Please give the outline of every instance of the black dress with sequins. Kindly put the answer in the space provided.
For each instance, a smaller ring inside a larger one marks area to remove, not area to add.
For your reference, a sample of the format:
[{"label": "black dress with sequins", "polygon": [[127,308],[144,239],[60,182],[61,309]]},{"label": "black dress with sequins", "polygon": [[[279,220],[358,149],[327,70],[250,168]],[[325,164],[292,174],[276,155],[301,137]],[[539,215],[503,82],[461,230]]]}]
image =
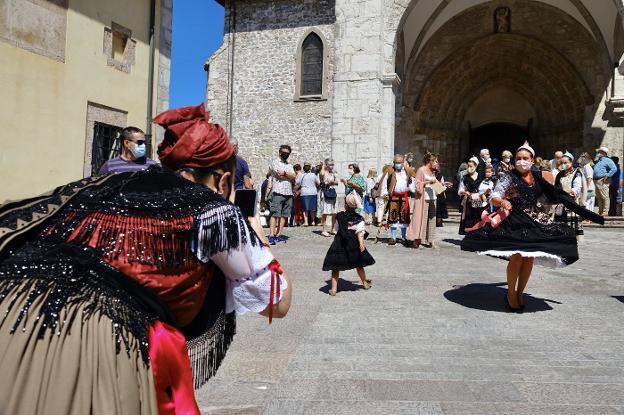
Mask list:
[{"label": "black dress with sequins", "polygon": [[564,203],[573,208],[582,216],[600,223],[601,219],[594,214],[574,204],[570,198],[560,192],[542,178],[540,174],[533,172],[533,184],[529,185],[514,171],[500,178],[492,196],[509,200],[513,206],[510,214],[496,229],[488,224],[478,230],[467,233],[461,244],[462,250],[503,258],[508,258],[515,254],[520,254],[525,257],[534,257],[541,263],[546,265],[563,266],[571,264],[579,259],[575,231],[563,223],[553,222],[551,208],[553,204]]}]

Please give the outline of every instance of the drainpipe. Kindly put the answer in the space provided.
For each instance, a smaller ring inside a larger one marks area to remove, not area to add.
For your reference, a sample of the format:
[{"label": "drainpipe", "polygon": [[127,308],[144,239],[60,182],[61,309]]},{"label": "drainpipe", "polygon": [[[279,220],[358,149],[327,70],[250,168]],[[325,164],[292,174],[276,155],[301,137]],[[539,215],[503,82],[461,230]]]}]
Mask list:
[{"label": "drainpipe", "polygon": [[156,0],[150,0],[149,43],[149,52],[148,75],[147,109],[146,114],[146,129],[145,134],[148,141],[148,154],[152,155],[152,149],[153,145],[152,138],[153,99],[154,79],[155,44],[155,24]]},{"label": "drainpipe", "polygon": [[230,56],[231,56],[229,72],[230,73],[229,86],[229,105],[228,136],[232,138],[233,122],[233,110],[234,88],[234,64],[236,24],[236,11],[235,0],[230,0],[230,38]]}]

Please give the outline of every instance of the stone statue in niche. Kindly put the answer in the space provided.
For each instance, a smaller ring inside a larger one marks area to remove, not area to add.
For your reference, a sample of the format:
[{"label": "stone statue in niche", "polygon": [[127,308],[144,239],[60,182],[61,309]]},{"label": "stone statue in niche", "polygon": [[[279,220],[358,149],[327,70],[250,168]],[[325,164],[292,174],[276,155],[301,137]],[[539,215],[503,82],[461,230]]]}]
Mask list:
[{"label": "stone statue in niche", "polygon": [[511,30],[511,9],[508,7],[500,7],[495,10],[494,16],[495,24],[494,30],[495,28],[495,33],[509,33]]}]

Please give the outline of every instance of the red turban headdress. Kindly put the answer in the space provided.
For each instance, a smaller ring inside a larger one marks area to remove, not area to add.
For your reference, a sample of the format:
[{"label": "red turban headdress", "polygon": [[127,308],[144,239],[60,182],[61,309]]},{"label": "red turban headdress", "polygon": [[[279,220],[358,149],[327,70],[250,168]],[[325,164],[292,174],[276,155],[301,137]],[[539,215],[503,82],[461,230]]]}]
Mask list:
[{"label": "red turban headdress", "polygon": [[234,155],[234,150],[225,131],[220,125],[209,122],[209,112],[205,111],[204,104],[190,106],[173,109],[163,112],[153,119],[154,123],[158,124],[167,129],[164,140],[158,147],[158,155],[162,164],[174,170],[184,167],[199,168],[211,167],[227,160]]}]

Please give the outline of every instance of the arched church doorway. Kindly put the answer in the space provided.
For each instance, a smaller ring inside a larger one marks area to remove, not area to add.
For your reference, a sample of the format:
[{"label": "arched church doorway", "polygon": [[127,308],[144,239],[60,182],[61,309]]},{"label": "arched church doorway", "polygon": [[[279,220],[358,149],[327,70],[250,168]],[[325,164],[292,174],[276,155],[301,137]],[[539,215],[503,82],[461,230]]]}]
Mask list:
[{"label": "arched church doorway", "polygon": [[489,1],[467,1],[457,0],[426,11],[427,2],[413,1],[399,29],[394,69],[402,81],[397,91],[396,107],[395,148],[397,152],[412,152],[419,156],[428,151],[439,153],[443,174],[453,176],[460,162],[484,147],[489,148],[493,157],[499,158],[504,149],[513,150],[529,137],[541,156],[550,158],[555,150],[588,151],[601,142],[605,132],[593,128],[603,118],[605,92],[608,88],[612,70],[610,53],[591,16],[583,17],[574,5],[559,7],[562,2],[521,0]]},{"label": "arched church doorway", "polygon": [[[523,126],[517,124],[504,122],[486,124],[476,128],[469,127],[469,155],[478,155],[480,150],[485,148],[489,149],[492,158],[500,159],[502,152],[506,150],[513,151],[522,145],[525,139],[528,139],[530,132],[530,124]],[[532,146],[538,149],[538,143],[533,142]],[[470,157],[466,157],[463,161]]]}]

